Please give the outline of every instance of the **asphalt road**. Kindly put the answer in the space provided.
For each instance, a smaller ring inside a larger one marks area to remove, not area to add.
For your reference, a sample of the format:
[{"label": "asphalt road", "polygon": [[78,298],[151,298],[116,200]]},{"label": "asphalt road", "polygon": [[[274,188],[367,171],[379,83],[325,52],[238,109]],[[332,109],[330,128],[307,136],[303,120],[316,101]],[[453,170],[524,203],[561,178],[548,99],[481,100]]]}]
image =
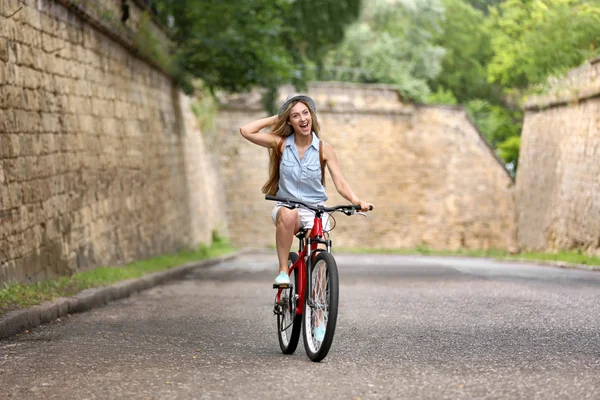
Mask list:
[{"label": "asphalt road", "polygon": [[596,272],[458,258],[337,255],[341,283],[339,324],[330,354],[322,363],[312,363],[306,356],[301,343],[293,356],[283,356],[278,347],[272,304],[275,293],[271,286],[276,267],[275,255],[258,253],[205,269],[197,269],[186,278],[82,314],[77,314],[0,342],[0,399],[306,399],[600,399],[600,272]]}]

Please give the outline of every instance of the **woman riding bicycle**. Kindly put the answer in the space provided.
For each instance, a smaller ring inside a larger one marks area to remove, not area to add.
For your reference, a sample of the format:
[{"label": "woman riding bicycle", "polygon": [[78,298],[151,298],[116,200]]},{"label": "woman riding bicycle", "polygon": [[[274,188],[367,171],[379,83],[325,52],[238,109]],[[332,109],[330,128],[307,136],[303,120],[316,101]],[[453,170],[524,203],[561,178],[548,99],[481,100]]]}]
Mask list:
[{"label": "woman riding bicycle", "polygon": [[[262,189],[263,193],[280,197],[296,199],[314,204],[324,204],[328,199],[324,186],[323,165],[327,166],[337,191],[342,197],[356,205],[360,205],[362,211],[368,211],[371,204],[360,200],[353,192],[343,176],[334,150],[330,144],[321,142],[319,138],[320,127],[316,115],[316,107],[313,99],[305,95],[296,94],[289,96],[281,106],[277,115],[249,122],[239,129],[242,136],[255,144],[269,149],[270,157],[270,176]],[[276,228],[276,243],[279,266],[279,274],[275,280],[275,284],[289,284],[288,256],[295,234],[302,229],[312,229],[314,213],[305,209],[289,209],[277,203],[272,212],[272,218]],[[270,132],[259,132],[266,127],[272,127]],[[328,230],[328,218],[324,223],[324,229]]]}]

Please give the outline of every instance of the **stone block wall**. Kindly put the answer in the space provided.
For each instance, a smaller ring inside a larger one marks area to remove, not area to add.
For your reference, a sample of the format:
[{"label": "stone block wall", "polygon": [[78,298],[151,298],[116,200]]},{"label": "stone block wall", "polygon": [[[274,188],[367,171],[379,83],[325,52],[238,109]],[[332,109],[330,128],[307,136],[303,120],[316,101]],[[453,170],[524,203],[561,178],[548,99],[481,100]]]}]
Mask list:
[{"label": "stone block wall", "polygon": [[579,249],[594,254],[600,254],[600,158],[600,71],[600,58],[570,72],[564,79],[554,82],[548,94],[531,98],[526,105],[526,111],[523,129],[516,189],[518,228],[518,242],[523,249],[553,251],[561,249]]},{"label": "stone block wall", "polygon": [[[337,226],[332,233],[336,246],[375,248],[412,248],[423,246],[440,249],[477,248],[513,249],[515,244],[515,217],[512,179],[467,117],[463,108],[421,107],[401,102],[395,90],[387,86],[320,83],[310,85],[309,93],[315,100],[322,129],[322,138],[334,146],[345,177],[357,196],[375,204],[375,211],[366,218],[358,216],[349,218],[342,214],[336,214]],[[250,120],[266,116],[261,106],[259,93],[249,95],[224,97],[219,123],[222,177],[226,181],[227,221],[233,241],[241,245],[260,247],[274,245],[274,229],[269,215],[274,203],[265,201],[260,190],[267,178],[268,164],[267,150],[252,144],[241,137],[239,127]],[[327,172],[329,204],[346,203],[336,192],[330,177]],[[294,89],[282,88],[280,102]]]},{"label": "stone block wall", "polygon": [[[39,0],[0,0],[0,282],[15,280],[26,282],[92,268],[101,265],[114,265],[195,246],[199,242],[209,242],[211,229],[225,225],[218,212],[202,209],[219,203],[215,169],[199,131],[193,124],[189,106],[170,78],[147,62],[132,55],[130,50],[91,16],[66,6],[64,1]],[[118,1],[102,0],[97,4],[118,8]],[[134,20],[141,11],[133,5]]]}]

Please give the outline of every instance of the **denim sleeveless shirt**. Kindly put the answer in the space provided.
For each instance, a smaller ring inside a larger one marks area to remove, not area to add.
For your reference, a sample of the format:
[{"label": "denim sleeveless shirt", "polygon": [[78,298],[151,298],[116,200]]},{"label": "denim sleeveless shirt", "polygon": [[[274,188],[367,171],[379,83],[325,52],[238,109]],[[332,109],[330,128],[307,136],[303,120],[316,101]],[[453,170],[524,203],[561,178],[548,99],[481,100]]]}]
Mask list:
[{"label": "denim sleeveless shirt", "polygon": [[279,188],[276,196],[289,198],[293,198],[313,204],[323,203],[328,199],[325,189],[321,183],[321,167],[319,153],[319,138],[312,132],[312,142],[305,152],[301,161],[294,139],[295,139],[295,134],[288,136],[283,145],[283,151],[280,166],[280,171]]}]

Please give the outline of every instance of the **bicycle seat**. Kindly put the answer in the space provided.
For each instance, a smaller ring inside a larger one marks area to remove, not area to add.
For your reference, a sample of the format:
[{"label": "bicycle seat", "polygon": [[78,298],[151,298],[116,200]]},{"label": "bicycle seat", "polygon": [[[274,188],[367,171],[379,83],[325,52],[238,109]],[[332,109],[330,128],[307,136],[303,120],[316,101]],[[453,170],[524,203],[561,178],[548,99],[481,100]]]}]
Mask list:
[{"label": "bicycle seat", "polygon": [[300,231],[295,235],[298,239],[302,239],[306,237],[307,232],[311,231],[308,229],[300,229]]}]

